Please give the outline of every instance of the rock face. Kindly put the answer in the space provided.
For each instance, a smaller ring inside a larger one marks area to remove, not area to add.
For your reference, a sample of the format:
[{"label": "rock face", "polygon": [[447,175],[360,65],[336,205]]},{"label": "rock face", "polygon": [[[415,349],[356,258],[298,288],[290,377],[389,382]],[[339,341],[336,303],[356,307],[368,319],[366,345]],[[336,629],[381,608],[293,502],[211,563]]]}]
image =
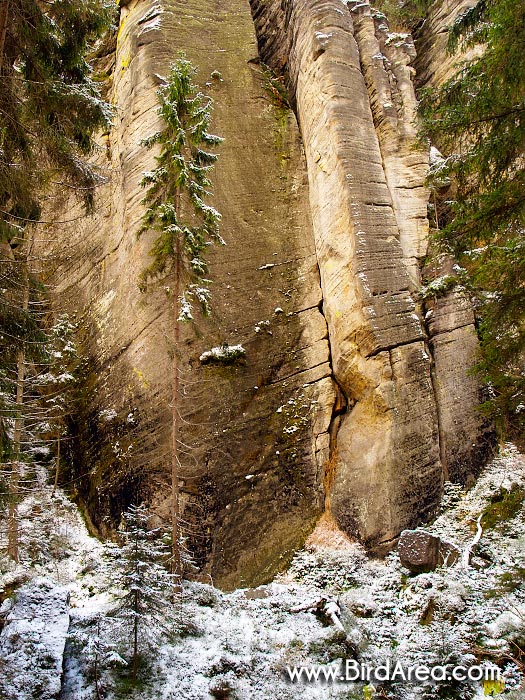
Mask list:
[{"label": "rock face", "polygon": [[[439,498],[442,477],[438,414],[427,337],[416,293],[420,285],[419,260],[426,252],[428,227],[426,212],[428,195],[423,184],[428,167],[428,153],[416,148],[414,125],[415,99],[409,64],[415,50],[408,35],[390,35],[383,16],[373,12],[368,3],[349,3],[346,10],[336,1],[305,0],[281,3],[253,3],[262,56],[277,71],[287,71],[296,103],[308,162],[311,205],[324,300],[323,305],[331,341],[334,375],[348,400],[349,409],[340,422],[335,453],[336,466],[330,490],[332,511],[340,526],[376,548],[396,537],[404,526],[430,516]],[[270,26],[275,33],[268,38]]]},{"label": "rock face", "polygon": [[[493,448],[494,438],[492,427],[477,409],[483,394],[478,379],[470,371],[477,361],[478,345],[473,309],[468,297],[458,284],[437,294],[430,294],[423,302],[430,348],[433,359],[433,380],[439,418],[441,460],[445,479],[455,482],[472,483]],[[445,0],[433,3],[427,19],[416,34],[417,55],[414,61],[417,86],[422,87],[436,86],[453,76],[458,57],[447,53],[447,29],[459,15],[472,5],[471,0]],[[430,262],[423,270],[424,281],[435,287],[437,281],[455,276],[454,261],[430,254]],[[469,53],[462,56],[461,61],[467,59],[479,49],[472,49]],[[447,199],[446,191],[441,197]]]},{"label": "rock face", "polygon": [[69,592],[64,588],[58,587],[52,582],[45,579],[36,579],[17,591],[16,600],[11,610],[7,615],[5,625],[0,635],[0,697],[8,699],[31,700],[37,697],[41,700],[57,700],[61,689],[61,682],[64,650],[69,626]]},{"label": "rock face", "polygon": [[[57,263],[47,268],[63,308],[78,312],[80,346],[87,359],[79,404],[82,408],[73,425],[79,439],[73,462],[80,493],[95,527],[103,533],[120,521],[120,512],[132,501],[149,500],[162,519],[169,513],[171,328],[173,303],[169,276],[140,293],[138,276],[147,265],[154,234],[136,237],[143,212],[141,174],[152,167],[154,155],[139,143],[158,128],[156,109],[158,80],[182,47],[199,70],[198,81],[215,101],[212,129],[225,138],[215,172],[213,205],[223,214],[221,232],[228,245],[210,254],[213,310],[210,320],[197,319],[194,327],[185,327],[179,363],[182,383],[181,489],[184,525],[197,566],[205,567],[219,586],[255,585],[270,578],[305,540],[323,509],[322,467],[328,456],[329,430],[335,394],[331,373],[326,323],[318,307],[322,298],[309,209],[306,169],[295,119],[290,111],[272,106],[257,58],[257,47],[249,7],[241,0],[233,0],[225,7],[202,0],[162,3],[132,0],[122,8],[116,50],[107,57],[108,97],[116,106],[115,125],[107,137],[101,161],[111,172],[111,180],[99,193],[97,216],[58,229]],[[226,342],[246,348],[245,361],[231,365],[200,364],[202,353]],[[59,219],[74,219],[74,212]]]},{"label": "rock face", "polygon": [[472,305],[465,291],[458,284],[453,284],[451,289],[444,292],[433,293],[429,291],[439,285],[439,280],[453,280],[455,266],[452,260],[447,258],[425,268],[425,272],[433,280],[426,288],[424,306],[430,349],[433,359],[433,382],[439,419],[441,461],[445,479],[457,483],[472,484],[491,451],[494,443],[494,435],[490,424],[478,410],[482,392],[479,381],[471,371],[477,360],[478,342]]},{"label": "rock face", "polygon": [[[213,316],[186,329],[178,352],[183,391],[179,409],[183,420],[181,484],[183,519],[196,564],[222,587],[255,586],[271,577],[303,542],[324,509],[330,509],[340,527],[380,552],[404,530],[430,517],[438,505],[444,476],[467,480],[482,460],[473,457],[481,428],[473,419],[479,386],[452,400],[450,383],[463,378],[475,355],[475,338],[466,300],[436,302],[430,338],[422,307],[420,262],[427,252],[428,153],[415,145],[413,69],[414,47],[408,35],[390,35],[384,17],[365,2],[322,0],[231,0],[227,4],[203,0],[131,0],[122,4],[116,47],[101,59],[109,98],[116,106],[115,123],[98,158],[112,176],[100,191],[97,216],[56,227],[57,244],[40,243],[51,255],[46,270],[63,308],[76,315],[85,362],[72,429],[77,436],[73,475],[94,525],[103,533],[115,526],[125,505],[147,499],[163,519],[169,510],[171,328],[173,303],[169,276],[139,293],[138,279],[147,262],[154,234],[136,237],[142,214],[140,179],[155,157],[139,143],[158,127],[156,87],[181,48],[199,68],[198,82],[216,101],[212,129],[225,138],[214,176],[214,204],[223,215],[222,234],[228,246],[211,253]],[[223,344],[243,344],[247,356],[233,365],[201,364],[201,353]],[[262,62],[286,83],[297,119],[274,95]],[[77,219],[74,207],[57,204],[57,219]]]},{"label": "rock face", "polygon": [[452,76],[455,69],[454,67],[458,60],[457,56],[447,53],[448,28],[460,14],[475,4],[472,0],[440,0],[434,2],[429,9],[428,16],[425,21],[416,33],[416,39],[417,57],[414,63],[416,70],[416,81],[418,85],[426,85],[430,84],[439,85]]}]

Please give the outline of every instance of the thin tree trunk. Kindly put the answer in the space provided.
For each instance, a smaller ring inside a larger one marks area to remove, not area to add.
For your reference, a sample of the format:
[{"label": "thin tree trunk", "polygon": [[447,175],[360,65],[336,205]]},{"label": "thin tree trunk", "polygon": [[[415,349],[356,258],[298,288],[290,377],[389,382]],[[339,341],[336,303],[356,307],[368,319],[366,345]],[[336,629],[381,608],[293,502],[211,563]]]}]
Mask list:
[{"label": "thin tree trunk", "polygon": [[[179,483],[178,466],[179,398],[178,356],[180,340],[179,304],[181,280],[181,241],[177,236],[176,247],[175,278],[173,308],[174,315],[173,320],[172,404],[172,453],[171,476],[172,499],[171,508],[172,532],[172,563],[171,570],[175,577],[176,591],[180,591],[181,577],[181,560],[179,540]],[[176,194],[176,205],[177,217],[179,217],[181,205],[180,192]]]},{"label": "thin tree trunk", "polygon": [[[96,700],[101,700],[99,685],[98,663],[99,655],[98,650],[95,651],[94,668],[95,684],[96,696]],[[100,617],[97,621],[97,645],[100,644]]]},{"label": "thin tree trunk", "polygon": [[57,450],[55,470],[55,475],[53,488],[52,495],[54,497],[58,486],[59,472],[60,460],[61,438],[60,430],[58,430],[57,435]]},{"label": "thin tree trunk", "polygon": [[98,653],[95,653],[94,668],[95,692],[96,690],[96,700],[101,700],[99,687],[98,668]]},{"label": "thin tree trunk", "polygon": [[172,498],[171,512],[172,526],[172,572],[176,577],[176,585],[180,583],[181,568],[179,538],[179,512],[178,439],[179,427],[178,404],[179,388],[178,365],[178,360],[179,340],[180,336],[178,316],[179,316],[178,303],[178,297],[179,285],[176,281],[175,290],[177,300],[174,304],[174,320],[173,337],[174,351],[172,385],[172,455],[171,476]]},{"label": "thin tree trunk", "polygon": [[133,685],[136,685],[138,665],[138,591],[135,591],[134,596],[134,637],[133,658],[132,681]]},{"label": "thin tree trunk", "polygon": [[438,209],[436,193],[435,190],[433,194],[434,204],[435,222],[436,230],[440,231],[439,230],[439,226]]},{"label": "thin tree trunk", "polygon": [[0,67],[3,65],[4,59],[5,39],[6,41],[7,30],[9,15],[9,10],[10,0],[2,0],[0,7]]},{"label": "thin tree trunk", "polygon": [[[11,472],[9,486],[8,544],[8,554],[17,564],[19,561],[19,536],[18,503],[20,472],[21,441],[23,426],[23,416],[22,407],[24,396],[25,368],[25,348],[23,343],[21,348],[17,353],[17,371],[16,394],[17,417],[14,422],[13,445],[13,458],[11,462]],[[29,305],[29,277],[26,263],[24,270],[23,311],[27,312]]]}]

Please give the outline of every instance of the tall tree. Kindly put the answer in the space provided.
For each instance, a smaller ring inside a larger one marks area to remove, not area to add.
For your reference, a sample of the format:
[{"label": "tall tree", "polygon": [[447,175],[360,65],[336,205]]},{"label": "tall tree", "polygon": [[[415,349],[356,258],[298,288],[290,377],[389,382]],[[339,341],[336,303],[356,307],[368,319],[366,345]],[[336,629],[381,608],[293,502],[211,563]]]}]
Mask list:
[{"label": "tall tree", "polygon": [[41,315],[39,304],[39,290],[31,275],[28,260],[31,255],[31,242],[27,246],[19,247],[14,251],[7,245],[0,252],[0,278],[5,286],[0,297],[0,421],[5,429],[4,442],[0,464],[0,475],[7,484],[3,490],[8,496],[8,553],[16,563],[19,559],[18,505],[21,487],[21,479],[27,455],[25,442],[27,437],[26,424],[35,422],[35,408],[29,406],[34,398],[34,392],[28,392],[31,381],[29,368],[43,360],[47,338],[40,328]]},{"label": "tall tree", "polygon": [[455,75],[440,87],[423,91],[420,110],[424,133],[448,156],[433,175],[437,184],[448,178],[453,184],[450,216],[439,236],[469,272],[471,285],[480,303],[480,334],[482,354],[478,369],[491,388],[492,398],[488,406],[511,435],[522,435],[525,424],[525,377],[524,354],[525,324],[525,171],[523,167],[525,146],[525,3],[514,0],[480,0],[458,18],[450,30],[449,51],[454,52],[477,49],[466,61],[459,63]]},{"label": "tall tree", "polygon": [[154,259],[142,276],[141,285],[144,290],[148,280],[157,276],[171,275],[173,282],[172,296],[173,300],[172,339],[173,343],[172,394],[171,408],[172,412],[171,478],[172,498],[171,512],[172,528],[172,571],[180,580],[181,568],[179,521],[179,368],[180,322],[192,320],[193,301],[197,302],[205,315],[210,311],[210,291],[206,277],[207,265],[204,254],[211,242],[225,244],[219,233],[220,213],[203,200],[211,194],[209,174],[218,157],[207,149],[222,142],[221,138],[209,132],[212,100],[199,92],[192,81],[197,69],[182,55],[171,67],[167,81],[158,91],[160,104],[159,111],[165,127],[143,142],[147,147],[160,146],[160,154],[156,157],[157,167],[143,176],[142,185],[148,188],[143,203],[147,205],[140,233],[153,229],[159,233],[150,252]]},{"label": "tall tree", "polygon": [[0,456],[0,495],[8,495],[8,553],[15,562],[19,561],[20,538],[18,518],[18,503],[25,495],[38,493],[43,485],[44,464],[48,463],[50,448],[56,449],[55,481],[56,486],[59,464],[60,437],[67,409],[68,389],[74,380],[69,370],[76,368],[76,350],[71,337],[73,327],[65,316],[59,317],[56,323],[49,328],[49,314],[43,287],[37,283],[32,274],[32,246],[30,242],[22,248],[18,247],[4,260],[0,252],[0,267],[12,285],[0,299],[1,350],[0,363],[0,415],[6,428],[4,451]]},{"label": "tall tree", "polygon": [[[11,469],[9,491],[8,549],[8,554],[15,562],[19,562],[18,535],[18,523],[17,506],[20,472],[21,444],[24,418],[22,408],[24,397],[26,366],[26,360],[25,343],[22,343],[17,351],[15,392],[16,410],[13,421],[13,455],[11,463]],[[23,275],[22,290],[22,311],[27,314],[29,307],[30,286],[27,265],[23,264]]]},{"label": "tall tree", "polygon": [[38,0],[0,0],[0,361],[0,451],[10,457],[11,469],[10,485],[9,552],[17,559],[16,493],[18,489],[21,438],[28,364],[44,340],[38,336],[39,317],[33,292],[36,282],[28,265],[30,246],[26,229],[39,222],[42,206],[42,197],[49,185],[58,184],[80,197],[88,211],[93,206],[95,186],[101,182],[101,174],[87,160],[94,147],[93,133],[111,121],[111,107],[101,99],[85,56],[109,25],[115,6],[109,0],[66,0],[59,2],[42,2]]}]

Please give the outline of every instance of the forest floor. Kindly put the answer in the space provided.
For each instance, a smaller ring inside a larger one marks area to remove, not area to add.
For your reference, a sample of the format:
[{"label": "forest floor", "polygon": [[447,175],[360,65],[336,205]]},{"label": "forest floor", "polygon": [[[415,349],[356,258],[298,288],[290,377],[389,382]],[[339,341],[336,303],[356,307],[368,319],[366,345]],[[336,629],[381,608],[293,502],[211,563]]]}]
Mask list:
[{"label": "forest floor", "polygon": [[[117,700],[124,697],[145,700],[313,700],[318,698],[418,700],[444,698],[472,700],[498,694],[504,700],[525,700],[525,459],[512,445],[506,445],[486,468],[475,486],[469,491],[447,484],[441,515],[426,529],[464,551],[474,539],[480,514],[483,531],[468,567],[461,555],[455,564],[417,575],[402,567],[395,551],[384,560],[369,559],[364,550],[323,519],[303,550],[297,553],[288,570],[266,586],[224,593],[209,585],[187,581],[175,606],[167,595],[162,624],[150,623],[139,628],[140,664],[136,685],[131,680],[129,628],[118,624],[113,614],[123,593],[112,583],[111,560],[104,544],[90,536],[77,509],[62,492],[52,498],[50,487],[26,498],[21,507],[21,564],[15,567],[5,559],[0,561],[0,696],[4,700]],[[421,667],[432,669],[441,666],[498,668],[502,681],[405,680],[407,669]],[[363,669],[398,668],[398,675],[390,680],[372,679],[359,682],[340,680],[348,662],[350,669],[363,665]],[[301,673],[300,681],[289,677]]]}]

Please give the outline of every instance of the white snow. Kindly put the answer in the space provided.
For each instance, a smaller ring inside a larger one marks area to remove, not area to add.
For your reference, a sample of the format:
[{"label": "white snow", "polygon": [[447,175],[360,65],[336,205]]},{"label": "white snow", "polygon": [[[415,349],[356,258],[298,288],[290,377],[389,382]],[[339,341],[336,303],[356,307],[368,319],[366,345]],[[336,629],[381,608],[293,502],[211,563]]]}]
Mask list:
[{"label": "white snow", "polygon": [[201,354],[199,359],[203,363],[214,361],[219,362],[231,362],[238,358],[246,356],[246,350],[241,344],[233,345],[228,345],[226,344],[221,346],[215,347],[210,350],[206,351]]},{"label": "white snow", "polygon": [[35,687],[39,690],[38,700],[52,700],[57,697],[61,687],[61,676],[64,651],[69,624],[69,595],[66,588],[47,578],[36,578],[18,589],[14,603],[6,618],[5,626],[0,637],[0,657],[3,671],[0,675],[0,697],[8,699],[33,700]]},{"label": "white snow", "polygon": [[117,415],[117,411],[114,409],[105,409],[99,412],[99,418],[104,421],[106,422],[110,422],[116,418],[118,414]]},{"label": "white snow", "polygon": [[[327,664],[353,658],[376,666],[389,660],[406,665],[448,663],[464,664],[500,662],[509,691],[523,682],[512,642],[523,638],[525,610],[525,580],[519,574],[525,567],[524,507],[508,520],[483,531],[473,556],[486,564],[484,569],[463,568],[460,559],[454,566],[415,576],[402,568],[395,552],[383,560],[369,559],[361,546],[347,541],[344,548],[332,547],[311,544],[296,554],[288,570],[267,586],[225,593],[203,583],[185,583],[180,605],[166,601],[166,614],[159,647],[147,653],[149,680],[127,697],[143,700],[210,700],[210,696],[244,700],[307,700],[363,698],[363,687],[352,684],[290,683],[283,672],[287,665],[314,663]],[[115,604],[103,545],[89,536],[74,506],[61,493],[56,500],[45,496],[46,528],[59,540],[54,558],[42,551],[34,565],[29,559],[30,537],[39,537],[38,551],[47,544],[29,524],[33,501],[24,510],[23,563],[17,568],[4,566],[0,579],[0,591],[18,580],[31,579],[31,591],[50,585],[46,596],[51,608],[66,590],[70,595],[71,639],[92,639],[90,648],[106,649],[99,671],[104,700],[118,700],[120,679],[126,668],[117,659],[129,660],[129,648],[118,636],[109,614]],[[513,484],[525,486],[525,461],[515,448],[509,445],[488,466],[470,492],[451,484],[446,486],[443,512],[427,529],[464,550],[474,538],[477,519],[501,488],[510,489]],[[95,696],[92,657],[72,641],[66,648],[66,664],[60,700],[92,700]],[[420,700],[441,696],[427,684],[401,684],[376,688],[376,696],[396,700]],[[456,688],[450,697],[467,700],[484,697],[479,682]],[[11,686],[9,700],[26,700],[19,687]],[[41,658],[35,654],[33,675],[39,678]],[[53,647],[53,625],[44,643]],[[10,615],[9,604],[2,605],[1,613]],[[311,606],[312,601],[325,600],[324,606]]]},{"label": "white snow", "polygon": [[193,320],[192,311],[192,307],[185,293],[179,298],[179,315],[177,319],[178,321],[187,322]]}]

